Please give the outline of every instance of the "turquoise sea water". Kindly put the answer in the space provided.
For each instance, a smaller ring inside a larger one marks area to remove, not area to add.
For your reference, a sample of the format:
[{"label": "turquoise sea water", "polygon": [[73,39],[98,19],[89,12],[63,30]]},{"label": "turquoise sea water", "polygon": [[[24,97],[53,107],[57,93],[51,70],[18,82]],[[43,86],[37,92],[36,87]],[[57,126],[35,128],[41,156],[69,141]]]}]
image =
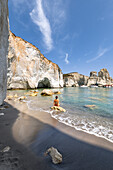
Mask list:
[{"label": "turquoise sea water", "polygon": [[[62,92],[59,96],[60,103],[61,107],[65,108],[67,112],[63,113],[57,114],[50,110],[50,106],[52,106],[55,95],[51,96],[41,96],[40,93],[42,89],[37,90],[39,91],[38,96],[34,97],[29,97],[27,103],[29,109],[34,110],[39,110],[39,109],[49,113],[53,117],[59,121],[78,130],[81,130],[94,135],[105,138],[110,141],[113,142],[113,88],[90,88],[70,87],[68,88],[56,89]],[[84,107],[87,105],[95,105],[95,107],[94,108],[90,108]]]}]

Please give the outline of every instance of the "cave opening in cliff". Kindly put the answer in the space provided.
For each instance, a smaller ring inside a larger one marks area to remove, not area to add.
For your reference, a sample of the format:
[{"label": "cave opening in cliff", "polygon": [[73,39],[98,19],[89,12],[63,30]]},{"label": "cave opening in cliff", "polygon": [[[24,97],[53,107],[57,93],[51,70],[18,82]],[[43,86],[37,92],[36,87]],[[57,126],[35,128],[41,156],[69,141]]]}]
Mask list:
[{"label": "cave opening in cliff", "polygon": [[51,88],[51,84],[49,79],[46,77],[44,79],[39,81],[37,89],[38,88]]}]

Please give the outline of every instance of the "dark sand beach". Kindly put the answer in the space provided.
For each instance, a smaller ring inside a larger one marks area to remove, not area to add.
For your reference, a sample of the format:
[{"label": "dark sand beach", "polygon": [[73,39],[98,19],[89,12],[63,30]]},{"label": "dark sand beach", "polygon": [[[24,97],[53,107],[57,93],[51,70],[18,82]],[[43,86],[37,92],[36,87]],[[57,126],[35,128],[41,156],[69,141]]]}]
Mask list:
[{"label": "dark sand beach", "polygon": [[[24,103],[16,105],[14,101],[7,102],[9,103],[4,103],[10,107],[5,109],[1,110],[0,109],[0,113],[4,113],[4,115],[0,117],[0,150],[1,150],[7,146],[10,146],[10,150],[4,153],[0,152],[0,170],[13,170],[11,169],[18,170],[61,170],[59,169],[66,170],[113,170],[113,144],[106,140],[95,136],[87,134],[83,132],[80,132],[57,121],[50,117],[48,113],[39,114],[28,111]],[[63,162],[58,165],[54,165],[51,160],[51,156],[44,156],[44,152],[51,146],[56,147],[63,157]]]}]

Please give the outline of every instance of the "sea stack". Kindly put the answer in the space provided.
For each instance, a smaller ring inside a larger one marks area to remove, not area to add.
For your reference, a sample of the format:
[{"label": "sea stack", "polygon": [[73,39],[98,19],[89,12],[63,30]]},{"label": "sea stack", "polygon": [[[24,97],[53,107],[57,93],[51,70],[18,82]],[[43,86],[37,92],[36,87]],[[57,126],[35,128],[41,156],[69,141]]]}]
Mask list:
[{"label": "sea stack", "polygon": [[77,87],[83,85],[87,85],[87,82],[89,77],[78,73],[79,72],[74,72],[72,73],[65,74],[63,75],[64,81],[64,86],[67,87]]},{"label": "sea stack", "polygon": [[98,73],[98,76],[96,71],[92,71],[91,70],[90,75],[89,77],[78,73],[77,72],[65,74],[63,75],[64,81],[64,86],[67,87],[76,87],[84,85],[87,86],[96,85],[100,87],[104,86],[105,85],[112,85],[113,83],[113,81],[112,77],[110,77],[108,70],[105,68],[101,69]]},{"label": "sea stack", "polygon": [[7,61],[6,57],[8,52],[8,36],[9,32],[8,23],[8,0],[0,0],[0,105],[2,105],[4,100],[6,97],[7,81]]},{"label": "sea stack", "polygon": [[63,87],[63,75],[61,70],[58,65],[52,62],[42,55],[39,49],[30,43],[26,41],[21,38],[16,36],[10,31],[9,41],[9,45],[8,64],[8,72],[7,77],[8,75],[7,88],[10,89],[21,89],[36,88],[41,87],[39,88],[44,88],[49,87],[47,88],[56,87]]},{"label": "sea stack", "polygon": [[105,68],[101,69],[98,73],[98,77],[97,75],[97,72],[93,71],[94,72],[90,72],[90,76],[88,80],[87,86],[96,85],[101,86],[108,85],[106,84],[111,85],[113,83],[113,79],[111,78],[107,69]]}]

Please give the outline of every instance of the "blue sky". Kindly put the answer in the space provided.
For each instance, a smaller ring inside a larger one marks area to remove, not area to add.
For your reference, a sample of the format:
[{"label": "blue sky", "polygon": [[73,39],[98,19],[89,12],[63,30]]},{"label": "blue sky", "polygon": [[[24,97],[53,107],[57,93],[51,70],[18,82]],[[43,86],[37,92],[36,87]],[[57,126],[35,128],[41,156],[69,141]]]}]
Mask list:
[{"label": "blue sky", "polygon": [[111,76],[113,77],[113,0],[9,0],[9,17],[10,29],[13,33],[29,42],[38,47],[42,54],[54,63],[58,64],[64,73],[74,72],[78,72],[85,75],[89,75],[90,71],[100,71],[101,68],[107,68]]}]

